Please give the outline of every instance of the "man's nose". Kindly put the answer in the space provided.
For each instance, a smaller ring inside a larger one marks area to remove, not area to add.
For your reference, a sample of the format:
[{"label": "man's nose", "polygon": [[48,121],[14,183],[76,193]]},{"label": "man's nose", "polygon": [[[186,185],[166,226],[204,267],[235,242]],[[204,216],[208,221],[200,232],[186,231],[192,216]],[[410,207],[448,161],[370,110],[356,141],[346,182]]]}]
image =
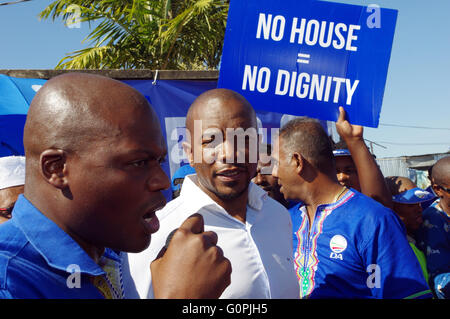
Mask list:
[{"label": "man's nose", "polygon": [[262,184],[263,180],[263,178],[261,174],[259,173],[258,172],[254,179],[254,183],[258,185]]},{"label": "man's nose", "polygon": [[169,178],[161,167],[160,167],[156,173],[151,175],[148,183],[149,189],[152,192],[161,191],[167,189],[171,186],[170,180]]},{"label": "man's nose", "polygon": [[[219,152],[219,156],[218,156],[221,162],[226,163],[243,163],[242,156],[242,155],[246,154],[238,147],[234,141],[226,140],[221,144]],[[237,159],[241,159],[240,161]]]},{"label": "man's nose", "polygon": [[278,166],[279,165],[275,164],[272,169],[271,175],[276,178],[278,179]]},{"label": "man's nose", "polygon": [[341,172],[340,172],[338,173],[337,174],[337,178],[339,182],[342,182],[348,180],[349,176],[348,175]]}]

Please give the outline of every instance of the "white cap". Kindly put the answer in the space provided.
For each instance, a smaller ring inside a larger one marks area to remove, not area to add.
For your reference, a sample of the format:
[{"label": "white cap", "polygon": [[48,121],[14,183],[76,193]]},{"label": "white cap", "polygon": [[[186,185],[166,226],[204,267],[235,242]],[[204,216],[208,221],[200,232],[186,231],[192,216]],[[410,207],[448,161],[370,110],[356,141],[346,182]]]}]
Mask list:
[{"label": "white cap", "polygon": [[25,156],[9,156],[0,158],[0,190],[11,187],[23,185],[25,184]]}]

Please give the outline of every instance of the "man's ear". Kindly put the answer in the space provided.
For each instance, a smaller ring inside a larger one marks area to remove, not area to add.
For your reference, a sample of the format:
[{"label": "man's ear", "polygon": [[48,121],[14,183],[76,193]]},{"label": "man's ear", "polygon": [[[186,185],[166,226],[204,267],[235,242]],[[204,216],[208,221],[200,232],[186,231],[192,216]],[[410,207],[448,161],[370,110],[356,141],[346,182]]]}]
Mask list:
[{"label": "man's ear", "polygon": [[443,194],[442,196],[442,191],[437,184],[432,184],[432,188],[436,195],[440,198],[442,198]]},{"label": "man's ear", "polygon": [[58,149],[47,149],[41,153],[40,157],[40,161],[41,173],[48,183],[59,189],[64,189],[68,187],[68,182],[66,177],[67,169],[66,161],[67,159],[66,152],[62,150]]},{"label": "man's ear", "polygon": [[302,157],[302,155],[297,152],[294,152],[291,159],[292,165],[295,165],[295,169],[298,175],[299,174],[302,172],[305,163],[304,161],[306,160]]},{"label": "man's ear", "polygon": [[182,146],[184,151],[191,166],[193,167],[194,163],[194,158],[192,148],[190,143],[185,141],[185,142],[182,143]]}]

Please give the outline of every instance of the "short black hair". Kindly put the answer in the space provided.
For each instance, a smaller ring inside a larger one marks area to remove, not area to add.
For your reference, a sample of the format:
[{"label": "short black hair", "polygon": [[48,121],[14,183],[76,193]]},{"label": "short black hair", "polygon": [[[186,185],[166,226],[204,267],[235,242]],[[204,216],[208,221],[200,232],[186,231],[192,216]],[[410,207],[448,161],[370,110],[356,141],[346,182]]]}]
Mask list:
[{"label": "short black hair", "polygon": [[[335,144],[332,140],[333,151],[335,150],[339,150],[343,149],[348,150],[348,147],[345,141],[341,139],[336,143]],[[376,159],[376,155],[372,153],[371,154],[375,160]]]},{"label": "short black hair", "polygon": [[316,168],[322,172],[335,174],[335,161],[332,148],[332,145],[329,137],[322,126],[319,121],[308,117],[302,117],[291,120],[282,127],[280,131],[280,136],[283,140],[284,150],[291,152],[298,152]]},{"label": "short black hair", "polygon": [[450,176],[450,156],[447,156],[440,159],[434,164],[432,172],[432,176],[434,183],[440,185],[441,187],[443,182],[444,184],[445,182]]},{"label": "short black hair", "polygon": [[333,144],[332,147],[333,145],[333,150],[343,149],[347,149],[348,151],[348,147],[345,141],[341,139],[338,142]]}]

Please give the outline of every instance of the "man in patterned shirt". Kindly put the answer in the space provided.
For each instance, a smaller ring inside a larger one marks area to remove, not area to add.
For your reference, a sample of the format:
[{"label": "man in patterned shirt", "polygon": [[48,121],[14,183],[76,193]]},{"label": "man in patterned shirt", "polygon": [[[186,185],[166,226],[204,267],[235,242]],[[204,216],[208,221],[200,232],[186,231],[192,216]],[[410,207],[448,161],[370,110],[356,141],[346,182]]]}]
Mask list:
[{"label": "man in patterned shirt", "polygon": [[309,118],[301,118],[290,121],[280,130],[279,139],[275,144],[273,157],[276,161],[272,174],[277,177],[283,194],[288,199],[301,201],[292,217],[293,221],[295,266],[300,286],[300,297],[305,298],[426,298],[432,296],[423,277],[419,263],[409,246],[403,226],[394,212],[372,199],[354,190],[341,185],[337,181],[331,144],[326,133],[317,121]]}]

